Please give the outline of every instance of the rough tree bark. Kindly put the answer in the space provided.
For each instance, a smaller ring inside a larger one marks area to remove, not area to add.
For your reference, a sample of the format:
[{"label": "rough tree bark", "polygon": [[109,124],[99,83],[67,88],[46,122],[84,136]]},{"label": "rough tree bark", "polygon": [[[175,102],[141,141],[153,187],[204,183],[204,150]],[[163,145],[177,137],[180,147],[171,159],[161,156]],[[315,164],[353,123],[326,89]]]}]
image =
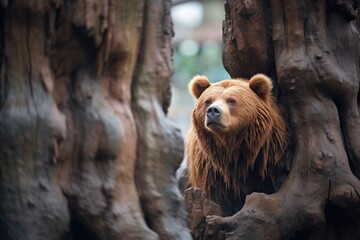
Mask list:
[{"label": "rough tree bark", "polygon": [[0,10],[0,64],[1,68],[0,87],[0,239],[38,239],[190,239],[185,220],[185,209],[176,183],[175,172],[182,159],[183,143],[179,130],[170,123],[165,114],[170,102],[170,78],[172,73],[171,50],[172,26],[170,18],[171,1],[150,0],[120,1],[84,0],[28,1],[2,0]]},{"label": "rough tree bark", "polygon": [[208,217],[208,230],[214,231],[221,229],[226,230],[226,239],[358,239],[360,234],[360,105],[359,85],[360,81],[360,49],[359,20],[356,20],[359,1],[343,0],[274,0],[268,1],[226,0],[225,5],[226,16],[223,29],[224,45],[223,58],[225,67],[232,77],[248,77],[258,72],[264,72],[272,77],[279,89],[279,99],[287,111],[294,147],[290,174],[278,192],[272,194],[254,193],[248,196],[243,209],[231,217]]}]

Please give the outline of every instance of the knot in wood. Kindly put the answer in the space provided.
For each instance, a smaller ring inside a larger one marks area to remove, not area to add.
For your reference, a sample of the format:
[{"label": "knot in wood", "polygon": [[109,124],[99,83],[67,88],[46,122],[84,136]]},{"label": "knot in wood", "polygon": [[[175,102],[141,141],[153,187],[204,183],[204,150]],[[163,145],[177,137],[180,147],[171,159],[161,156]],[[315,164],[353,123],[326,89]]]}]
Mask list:
[{"label": "knot in wood", "polygon": [[321,151],[317,153],[318,160],[319,159],[323,159],[324,157],[324,153]]},{"label": "knot in wood", "polygon": [[329,141],[333,143],[335,142],[335,138],[333,134],[328,132],[326,133],[328,134],[326,134]]},{"label": "knot in wood", "polygon": [[321,151],[319,152],[318,152],[316,156],[312,162],[313,170],[313,172],[317,172],[323,170],[325,165],[325,154]]}]

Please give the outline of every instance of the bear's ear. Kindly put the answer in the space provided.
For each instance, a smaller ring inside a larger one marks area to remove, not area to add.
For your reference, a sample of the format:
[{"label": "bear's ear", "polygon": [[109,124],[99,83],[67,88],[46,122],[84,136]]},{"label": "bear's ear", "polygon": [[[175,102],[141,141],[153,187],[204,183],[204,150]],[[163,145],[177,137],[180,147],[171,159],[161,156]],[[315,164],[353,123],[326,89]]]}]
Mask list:
[{"label": "bear's ear", "polygon": [[262,99],[266,101],[271,94],[271,91],[273,86],[271,81],[270,78],[263,74],[255,74],[249,81],[249,87]]},{"label": "bear's ear", "polygon": [[211,86],[209,79],[205,76],[196,75],[190,82],[189,85],[189,91],[195,99],[198,99],[201,95],[207,88]]}]

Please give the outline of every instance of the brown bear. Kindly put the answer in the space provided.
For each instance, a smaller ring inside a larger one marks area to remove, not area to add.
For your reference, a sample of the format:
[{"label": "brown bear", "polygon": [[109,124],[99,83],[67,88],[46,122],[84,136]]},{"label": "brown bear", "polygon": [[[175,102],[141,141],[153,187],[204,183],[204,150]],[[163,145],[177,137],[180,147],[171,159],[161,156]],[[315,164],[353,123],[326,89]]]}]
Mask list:
[{"label": "brown bear", "polygon": [[281,159],[287,146],[286,135],[286,125],[275,99],[272,95],[272,82],[268,77],[262,74],[257,74],[249,80],[241,79],[224,80],[212,85],[206,76],[197,76],[192,79],[189,85],[189,91],[196,100],[195,107],[192,114],[192,124],[187,141],[186,152],[189,182],[191,186],[198,187],[207,194],[209,198],[221,206],[225,215],[231,215],[240,210],[244,203],[245,196],[253,192],[264,192],[268,193],[274,191],[274,180],[269,172]]}]

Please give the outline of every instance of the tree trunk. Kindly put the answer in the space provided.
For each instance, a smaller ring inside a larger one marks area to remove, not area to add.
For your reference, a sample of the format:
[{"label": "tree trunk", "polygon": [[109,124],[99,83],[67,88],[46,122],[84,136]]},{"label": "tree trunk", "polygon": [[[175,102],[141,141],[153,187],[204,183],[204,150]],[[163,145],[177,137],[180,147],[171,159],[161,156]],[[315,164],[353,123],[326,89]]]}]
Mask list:
[{"label": "tree trunk", "polygon": [[110,0],[44,1],[4,1],[0,8],[0,64],[1,68],[0,87],[0,239],[47,239],[189,239],[190,235],[185,225],[185,209],[175,180],[175,171],[182,159],[183,143],[179,130],[170,123],[165,114],[170,102],[170,78],[172,73],[171,50],[172,25],[170,18],[171,1],[149,0],[119,1]]},{"label": "tree trunk", "polygon": [[359,85],[360,81],[360,49],[359,20],[355,21],[358,8],[358,1],[322,0],[311,1],[285,0],[257,1],[235,0],[226,0],[225,5],[226,16],[223,29],[224,45],[223,58],[225,67],[232,77],[248,77],[260,71],[272,76],[279,90],[279,101],[287,110],[293,145],[292,167],[289,176],[278,192],[272,194],[254,193],[248,196],[243,209],[233,216],[223,218],[217,217],[208,222],[208,228],[213,231],[217,229],[226,230],[226,239],[358,239],[360,232],[360,105]]}]

